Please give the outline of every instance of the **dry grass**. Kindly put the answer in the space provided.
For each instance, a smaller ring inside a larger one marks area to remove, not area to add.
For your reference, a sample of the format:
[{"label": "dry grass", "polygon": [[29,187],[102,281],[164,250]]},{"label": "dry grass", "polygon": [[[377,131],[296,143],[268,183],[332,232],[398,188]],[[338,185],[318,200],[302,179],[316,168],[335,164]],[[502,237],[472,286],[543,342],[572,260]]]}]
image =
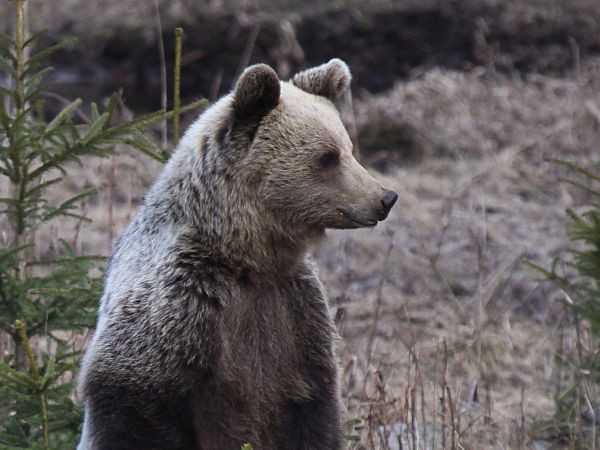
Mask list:
[{"label": "dry grass", "polygon": [[[526,81],[504,77],[478,69],[466,73],[431,71],[399,84],[392,92],[363,101],[358,108],[358,123],[367,128],[392,120],[400,129],[427,138],[427,157],[380,177],[400,192],[399,202],[388,221],[372,231],[337,233],[318,251],[325,283],[337,308],[343,348],[349,417],[362,417],[364,443],[355,448],[386,448],[381,437],[382,427],[387,435],[404,426],[408,432],[403,448],[433,448],[454,448],[533,448],[532,425],[537,419],[550,416],[554,412],[553,397],[564,382],[556,357],[574,350],[575,334],[552,287],[536,281],[536,274],[521,264],[523,257],[547,266],[565,241],[564,209],[577,203],[568,189],[557,183],[558,169],[543,159],[558,156],[584,165],[599,161],[600,118],[597,113],[600,106],[598,61],[587,61],[583,73],[569,80],[532,76]],[[381,149],[386,155],[404,149]]]}]

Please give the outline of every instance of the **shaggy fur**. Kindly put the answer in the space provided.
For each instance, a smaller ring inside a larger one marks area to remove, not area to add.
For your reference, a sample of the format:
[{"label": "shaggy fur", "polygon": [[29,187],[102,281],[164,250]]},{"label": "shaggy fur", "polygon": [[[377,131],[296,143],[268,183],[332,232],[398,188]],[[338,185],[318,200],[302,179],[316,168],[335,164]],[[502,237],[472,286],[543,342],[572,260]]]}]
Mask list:
[{"label": "shaggy fur", "polygon": [[351,81],[347,66],[337,59],[295,77],[293,84],[280,82],[271,67],[259,65],[246,69],[233,92],[212,106],[190,127],[133,221],[116,244],[109,265],[96,331],[84,358],[80,379],[85,409],[85,424],[79,450],[120,449],[238,449],[246,442],[261,450],[342,448],[341,410],[334,345],[337,334],[330,318],[324,291],[306,254],[306,247],[321,236],[326,228],[351,228],[373,225],[387,216],[390,195],[352,158],[352,146],[332,101],[341,95]]}]

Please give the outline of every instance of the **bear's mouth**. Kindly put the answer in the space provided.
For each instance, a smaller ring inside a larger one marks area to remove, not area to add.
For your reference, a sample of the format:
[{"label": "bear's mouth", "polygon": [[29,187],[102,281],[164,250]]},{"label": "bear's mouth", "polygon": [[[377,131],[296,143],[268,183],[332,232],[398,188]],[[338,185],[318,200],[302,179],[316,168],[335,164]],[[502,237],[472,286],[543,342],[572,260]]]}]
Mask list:
[{"label": "bear's mouth", "polygon": [[372,227],[376,225],[377,224],[377,220],[373,219],[367,219],[359,218],[349,213],[348,211],[344,210],[339,210],[341,215],[347,219],[354,225],[358,227]]}]

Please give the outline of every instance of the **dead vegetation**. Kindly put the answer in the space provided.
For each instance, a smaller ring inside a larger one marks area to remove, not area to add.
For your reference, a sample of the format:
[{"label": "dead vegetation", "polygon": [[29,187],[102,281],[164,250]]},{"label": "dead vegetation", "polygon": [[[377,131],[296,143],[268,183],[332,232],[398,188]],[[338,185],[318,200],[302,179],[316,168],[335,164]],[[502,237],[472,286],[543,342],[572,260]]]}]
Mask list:
[{"label": "dead vegetation", "polygon": [[[397,80],[410,78],[415,70],[441,68],[463,71],[479,65],[503,73],[539,73],[560,77],[569,73],[580,56],[600,54],[600,4],[595,0],[368,0],[339,0],[324,2],[317,0],[159,0],[144,2],[129,0],[104,0],[100,3],[77,0],[29,0],[32,30],[50,29],[49,44],[65,36],[78,36],[77,46],[67,53],[57,54],[51,61],[58,79],[66,84],[64,94],[68,97],[79,96],[92,101],[122,88],[127,105],[138,111],[156,110],[160,105],[161,62],[158,37],[162,36],[168,64],[173,61],[174,26],[185,28],[182,87],[183,100],[206,96],[213,97],[230,90],[244,63],[269,62],[285,80],[299,69],[316,65],[333,57],[343,58],[353,69],[353,88],[357,94],[389,90]],[[0,17],[9,17],[10,3],[0,1]],[[158,31],[155,3],[159,5],[162,28]],[[11,23],[0,21],[0,30],[10,31]]]},{"label": "dead vegetation", "polygon": [[[391,92],[364,100],[357,107],[357,122],[367,129],[382,122],[395,121],[401,130],[427,137],[427,158],[399,169],[386,166],[385,182],[396,186],[401,200],[388,221],[373,231],[334,233],[318,252],[324,278],[336,306],[343,345],[349,416],[361,418],[363,443],[355,448],[515,448],[550,448],[550,442],[559,439],[556,430],[540,429],[538,420],[550,417],[554,410],[553,398],[565,384],[559,359],[566,353],[575,352],[576,336],[559,296],[551,286],[536,280],[537,274],[522,264],[523,259],[549,265],[565,241],[564,209],[578,204],[570,191],[556,181],[560,174],[545,158],[560,157],[586,166],[599,161],[600,118],[598,114],[600,73],[597,61],[586,61],[584,71],[568,79],[532,76],[524,80],[478,69],[468,72],[428,71],[398,84]],[[383,147],[378,151],[393,155],[388,159],[405,148]],[[396,435],[403,435],[403,444],[396,443]]]}]

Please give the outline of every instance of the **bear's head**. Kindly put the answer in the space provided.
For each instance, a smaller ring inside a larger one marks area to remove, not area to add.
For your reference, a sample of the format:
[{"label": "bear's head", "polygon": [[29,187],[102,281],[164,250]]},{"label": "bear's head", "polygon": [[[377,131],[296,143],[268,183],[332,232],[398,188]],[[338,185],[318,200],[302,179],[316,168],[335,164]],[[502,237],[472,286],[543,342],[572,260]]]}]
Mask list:
[{"label": "bear's head", "polygon": [[301,233],[307,231],[322,231],[326,228],[348,228],[371,227],[386,218],[397,198],[397,194],[382,187],[353,157],[353,146],[335,105],[350,84],[351,76],[347,65],[339,59],[333,59],[327,63],[296,74],[290,82],[281,82],[273,69],[263,64],[251,66],[243,72],[232,93],[233,123],[228,129],[228,139],[244,142],[247,147],[242,157],[245,168],[240,172],[250,176],[242,181],[253,186],[265,207],[284,229]]}]

